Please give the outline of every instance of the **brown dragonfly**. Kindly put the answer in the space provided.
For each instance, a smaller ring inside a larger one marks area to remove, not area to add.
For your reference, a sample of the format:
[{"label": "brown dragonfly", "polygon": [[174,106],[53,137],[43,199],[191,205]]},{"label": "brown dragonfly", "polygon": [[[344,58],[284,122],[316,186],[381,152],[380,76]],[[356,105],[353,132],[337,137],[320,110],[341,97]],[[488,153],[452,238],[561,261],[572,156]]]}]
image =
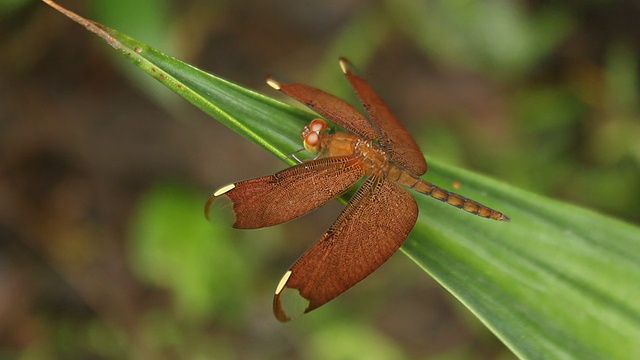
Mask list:
[{"label": "brown dragonfly", "polygon": [[316,88],[298,83],[283,83],[267,78],[268,85],[303,103],[318,114],[350,132],[332,132],[324,119],[315,119],[303,128],[301,135],[305,149],[318,155],[312,160],[303,162],[275,174],[235,183],[222,187],[211,196],[205,206],[205,213],[209,218],[209,208],[215,199],[225,195],[232,201],[235,217],[234,228],[251,229],[275,225],[299,217],[344,193],[361,178],[366,178],[334,223],[307,252],[302,255],[283,276],[276,288],[273,304],[274,315],[283,322],[319,307],[353,286],[378,268],[396,252],[407,237],[417,220],[418,208],[415,200],[402,186],[412,189],[481,217],[502,221],[510,221],[508,216],[477,202],[439,187],[421,178],[427,169],[427,164],[416,142],[365,80],[355,75],[349,62],[341,57],[339,64],[363,105],[368,117],[364,116],[343,100]]}]

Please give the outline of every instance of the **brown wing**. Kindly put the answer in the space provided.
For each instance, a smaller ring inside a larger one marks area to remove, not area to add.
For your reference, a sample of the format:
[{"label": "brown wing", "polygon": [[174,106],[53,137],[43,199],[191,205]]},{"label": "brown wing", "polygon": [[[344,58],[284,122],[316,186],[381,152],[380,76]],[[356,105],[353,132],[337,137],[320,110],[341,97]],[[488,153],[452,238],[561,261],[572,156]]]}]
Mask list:
[{"label": "brown wing", "polygon": [[314,309],[331,300],[363,279],[385,262],[400,246],[406,238],[414,225],[417,218],[418,210],[416,202],[410,194],[398,185],[384,178],[371,177],[361,187],[328,231],[286,272],[276,290],[273,304],[275,316],[281,321],[285,321]]},{"label": "brown wing", "polygon": [[372,122],[378,130],[380,134],[380,138],[376,138],[387,152],[389,152],[393,161],[405,167],[416,175],[421,175],[425,173],[427,169],[427,165],[423,155],[420,149],[412,137],[403,126],[395,117],[383,101],[370,86],[367,81],[354,74],[350,69],[351,65],[345,58],[340,58],[340,64],[341,68],[360,99]]},{"label": "brown wing", "polygon": [[304,104],[317,113],[334,123],[354,133],[369,139],[378,140],[378,135],[367,118],[345,101],[333,95],[316,88],[306,85],[298,83],[281,83],[276,81],[271,78],[267,78],[267,83],[277,90]]},{"label": "brown wing", "polygon": [[272,175],[243,181],[225,186],[214,193],[207,202],[204,213],[209,217],[209,208],[215,199],[222,196],[226,196],[232,200],[234,212],[237,217],[233,227],[246,229],[259,228],[279,224],[300,216],[320,206],[345,191],[364,175],[359,160],[352,156],[324,158],[303,163],[289,168]]}]

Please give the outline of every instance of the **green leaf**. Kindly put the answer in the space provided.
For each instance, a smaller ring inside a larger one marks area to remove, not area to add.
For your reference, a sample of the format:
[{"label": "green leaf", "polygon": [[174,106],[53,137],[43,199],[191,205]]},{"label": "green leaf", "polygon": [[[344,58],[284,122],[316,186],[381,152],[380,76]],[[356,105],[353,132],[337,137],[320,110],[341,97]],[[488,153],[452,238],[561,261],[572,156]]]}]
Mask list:
[{"label": "green leaf", "polygon": [[512,218],[510,223],[480,221],[461,212],[452,211],[444,204],[420,200],[421,215],[409,240],[403,246],[403,250],[472,311],[515,353],[524,358],[629,358],[629,354],[640,355],[640,286],[640,229],[617,220],[574,206],[549,199],[464,171],[431,162],[431,180],[441,184],[460,182],[460,192],[504,211]]},{"label": "green leaf", "polygon": [[[511,222],[497,222],[475,217],[429,198],[416,194],[421,213],[413,232],[401,249],[436,279],[475,314],[516,354],[523,358],[634,358],[640,355],[640,229],[617,220],[580,208],[517,189],[479,175],[443,165],[429,158],[430,170],[426,178],[444,187],[460,186],[458,192],[504,212],[513,218]],[[57,9],[97,34],[137,66],[201,109],[243,136],[263,147],[282,159],[299,147],[299,128],[313,116],[194,68],[113,30],[81,18],[57,6]]]}]

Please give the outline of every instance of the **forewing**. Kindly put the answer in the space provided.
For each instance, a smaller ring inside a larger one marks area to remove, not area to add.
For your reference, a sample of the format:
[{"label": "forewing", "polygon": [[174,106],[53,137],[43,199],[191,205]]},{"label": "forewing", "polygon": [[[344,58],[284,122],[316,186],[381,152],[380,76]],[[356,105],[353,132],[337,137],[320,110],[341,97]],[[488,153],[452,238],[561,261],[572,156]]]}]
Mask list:
[{"label": "forewing", "polygon": [[205,214],[209,217],[209,208],[215,199],[222,196],[227,196],[233,203],[233,208],[236,218],[234,227],[246,229],[259,228],[279,224],[300,216],[320,206],[345,191],[364,175],[359,160],[352,156],[324,158],[310,161],[289,168],[272,175],[243,181],[225,186],[214,193],[208,201],[205,207]]},{"label": "forewing", "polygon": [[343,58],[340,61],[341,68],[354,89],[369,116],[372,123],[379,130],[379,138],[376,138],[385,150],[389,152],[393,161],[405,167],[416,175],[421,175],[425,173],[427,169],[427,165],[421,150],[412,137],[400,122],[396,118],[384,102],[366,81],[353,73],[347,60]]},{"label": "forewing", "polygon": [[333,95],[316,88],[306,85],[298,83],[281,83],[269,78],[268,81],[270,85],[294,99],[304,104],[321,116],[342,127],[354,133],[372,140],[378,140],[378,135],[367,118],[345,101]]},{"label": "forewing", "polygon": [[286,321],[316,308],[331,300],[363,279],[385,262],[401,245],[408,235],[415,223],[418,212],[417,204],[411,195],[398,185],[384,178],[371,177],[363,184],[331,227],[285,274],[277,287],[273,304],[275,316],[281,321]]}]

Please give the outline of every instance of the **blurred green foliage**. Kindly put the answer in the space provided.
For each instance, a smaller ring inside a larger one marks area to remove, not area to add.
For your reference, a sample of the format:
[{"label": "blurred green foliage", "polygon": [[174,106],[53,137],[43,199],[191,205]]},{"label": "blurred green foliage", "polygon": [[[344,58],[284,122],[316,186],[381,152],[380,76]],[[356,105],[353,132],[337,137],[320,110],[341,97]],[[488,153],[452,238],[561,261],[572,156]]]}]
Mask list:
[{"label": "blurred green foliage", "polygon": [[[139,278],[153,286],[164,289],[175,296],[175,311],[187,321],[197,324],[201,321],[206,321],[214,314],[236,318],[243,312],[248,296],[251,269],[238,248],[232,244],[229,227],[216,222],[208,223],[203,220],[203,195],[175,185],[159,185],[145,194],[141,200],[132,224],[129,246],[130,261],[132,269]],[[211,241],[211,239],[220,239],[223,241]]]},{"label": "blurred green foliage", "polygon": [[438,0],[429,2],[413,1],[400,2],[394,1],[386,1],[386,8],[393,14],[395,23],[424,51],[426,55],[447,66],[457,66],[500,78],[511,79],[522,75],[556,48],[561,41],[568,35],[573,23],[569,15],[553,7],[542,8],[531,14],[524,2],[504,0],[478,1],[460,0]]},{"label": "blurred green foliage", "polygon": [[1,2],[0,3],[0,16],[6,16],[10,15],[15,11],[19,10],[20,8],[28,3],[28,0],[5,0]]}]

